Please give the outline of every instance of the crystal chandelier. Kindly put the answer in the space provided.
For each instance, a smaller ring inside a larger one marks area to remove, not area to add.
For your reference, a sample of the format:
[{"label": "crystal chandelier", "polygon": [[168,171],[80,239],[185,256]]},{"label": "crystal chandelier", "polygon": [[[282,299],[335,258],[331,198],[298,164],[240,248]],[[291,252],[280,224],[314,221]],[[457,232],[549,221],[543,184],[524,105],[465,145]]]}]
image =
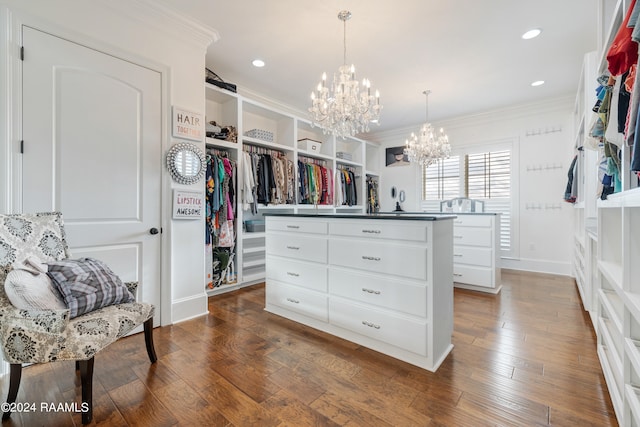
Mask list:
[{"label": "crystal chandelier", "polygon": [[371,82],[367,79],[363,79],[361,83],[356,80],[354,65],[348,66],[346,60],[346,21],[352,17],[351,12],[344,10],[338,13],[338,18],[344,22],[344,63],[339,68],[338,75],[334,74],[332,85],[327,87],[327,74],[323,73],[321,81],[311,95],[311,105],[309,109],[312,119],[312,126],[316,125],[322,128],[324,134],[331,133],[337,137],[353,136],[360,133],[369,131],[369,123],[378,123],[381,108],[379,92],[375,90],[375,96],[371,95]]},{"label": "crystal chandelier", "polygon": [[414,162],[426,167],[438,160],[449,158],[451,151],[451,147],[449,143],[448,136],[444,133],[444,129],[440,128],[438,133],[428,120],[428,97],[431,91],[427,90],[422,93],[426,95],[426,121],[421,127],[417,135],[413,132],[410,137],[405,143],[404,154],[407,155],[410,162]]}]

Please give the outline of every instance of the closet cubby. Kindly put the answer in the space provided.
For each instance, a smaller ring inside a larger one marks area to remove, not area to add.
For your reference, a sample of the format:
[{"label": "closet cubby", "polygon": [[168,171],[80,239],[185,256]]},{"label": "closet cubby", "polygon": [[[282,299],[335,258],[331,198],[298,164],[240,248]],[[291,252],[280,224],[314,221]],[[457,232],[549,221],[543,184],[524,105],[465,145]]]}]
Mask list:
[{"label": "closet cubby", "polygon": [[[266,143],[282,147],[289,147],[292,151],[294,148],[294,118],[266,107],[260,104],[249,101],[245,99],[242,103],[242,136],[243,142],[254,144]],[[272,135],[272,140],[260,138],[250,135],[246,135],[253,131],[266,131]]]},{"label": "closet cubby", "polygon": [[[623,268],[622,263],[622,217],[620,208],[615,206],[611,207],[603,207],[599,209],[598,217],[599,227],[599,264],[602,274],[606,276],[608,280],[618,287],[622,289]],[[611,206],[613,204],[607,204],[607,206]]]},{"label": "closet cubby", "polygon": [[[324,134],[321,128],[312,125],[308,119],[291,114],[245,96],[205,83],[205,114],[207,122],[214,121],[220,126],[235,126],[238,134],[236,142],[206,138],[207,149],[220,150],[229,150],[229,157],[238,163],[235,182],[236,206],[235,218],[236,244],[234,248],[234,260],[237,282],[207,290],[208,295],[214,295],[258,283],[265,279],[265,232],[249,232],[244,226],[246,220],[264,220],[263,213],[333,213],[338,212],[365,213],[367,196],[366,177],[370,175],[378,176],[380,168],[380,148],[376,144],[357,138],[338,139],[331,135]],[[292,204],[258,204],[254,209],[244,202],[244,151],[282,156],[293,163],[295,175],[295,196]],[[354,171],[358,199],[358,203],[353,205],[321,204],[304,204],[299,201],[298,180],[298,161],[319,162],[336,174],[336,169],[348,167]],[[314,150],[307,140],[318,141],[319,145]]]},{"label": "closet cubby", "polygon": [[365,144],[366,174],[370,176],[379,176],[382,165],[381,149],[379,145],[370,142],[366,142]]},{"label": "closet cubby", "polygon": [[[308,121],[301,119],[297,119],[297,134],[296,139],[298,151],[301,155],[310,156],[315,156],[319,158],[330,159],[334,158],[334,138],[330,135],[325,135],[320,128],[312,126],[310,121]],[[316,150],[313,150],[308,140],[320,142],[319,143]]]},{"label": "closet cubby", "polygon": [[[347,165],[356,165],[361,166],[364,162],[364,149],[365,141],[355,138],[344,138],[346,139],[336,138],[336,157],[338,162]],[[342,158],[340,153],[345,153],[350,157],[346,158]]]}]

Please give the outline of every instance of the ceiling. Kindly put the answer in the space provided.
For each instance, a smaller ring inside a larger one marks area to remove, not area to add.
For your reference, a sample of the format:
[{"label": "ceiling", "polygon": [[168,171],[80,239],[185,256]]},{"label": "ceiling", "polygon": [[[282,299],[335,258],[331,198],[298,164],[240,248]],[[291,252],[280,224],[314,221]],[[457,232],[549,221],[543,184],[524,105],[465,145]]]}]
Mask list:
[{"label": "ceiling", "polygon": [[[425,120],[425,97],[422,92],[429,88],[429,119],[433,122],[501,108],[575,94],[584,54],[597,48],[597,0],[404,0],[398,1],[377,0],[159,0],[165,5],[191,16],[218,31],[221,40],[208,47],[206,65],[226,81],[237,84],[239,92],[248,91],[257,93],[304,112],[310,103],[310,94],[324,71],[331,77],[343,62],[343,23],[337,17],[339,10],[348,9],[353,15],[346,28],[347,62],[355,65],[357,79],[368,78],[380,92],[383,108],[379,127],[373,125],[372,132],[417,126]],[[533,40],[523,40],[520,35],[532,28],[542,28],[542,34]],[[255,68],[250,64],[257,57],[267,62],[264,68]],[[534,87],[530,85],[535,80],[545,80],[545,85]]]}]

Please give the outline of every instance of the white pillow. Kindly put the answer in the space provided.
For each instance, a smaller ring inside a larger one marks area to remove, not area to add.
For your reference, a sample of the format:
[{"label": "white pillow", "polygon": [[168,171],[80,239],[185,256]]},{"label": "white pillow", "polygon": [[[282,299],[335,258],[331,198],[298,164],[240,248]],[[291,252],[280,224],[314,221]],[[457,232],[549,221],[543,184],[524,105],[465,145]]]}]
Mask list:
[{"label": "white pillow", "polygon": [[5,293],[13,305],[19,309],[32,310],[57,309],[65,309],[67,308],[62,298],[47,275],[43,273],[38,274],[34,274],[29,271],[18,268],[10,271],[5,280]]}]

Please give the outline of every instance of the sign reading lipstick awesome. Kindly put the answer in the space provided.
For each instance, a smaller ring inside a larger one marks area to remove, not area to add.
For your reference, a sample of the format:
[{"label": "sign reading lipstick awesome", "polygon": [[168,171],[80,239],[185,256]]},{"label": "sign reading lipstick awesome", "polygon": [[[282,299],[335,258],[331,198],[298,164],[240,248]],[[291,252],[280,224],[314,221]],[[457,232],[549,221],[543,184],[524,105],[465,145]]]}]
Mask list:
[{"label": "sign reading lipstick awesome", "polygon": [[203,213],[203,193],[201,192],[186,191],[180,190],[174,190],[173,195],[173,219],[194,219],[201,218]]}]

